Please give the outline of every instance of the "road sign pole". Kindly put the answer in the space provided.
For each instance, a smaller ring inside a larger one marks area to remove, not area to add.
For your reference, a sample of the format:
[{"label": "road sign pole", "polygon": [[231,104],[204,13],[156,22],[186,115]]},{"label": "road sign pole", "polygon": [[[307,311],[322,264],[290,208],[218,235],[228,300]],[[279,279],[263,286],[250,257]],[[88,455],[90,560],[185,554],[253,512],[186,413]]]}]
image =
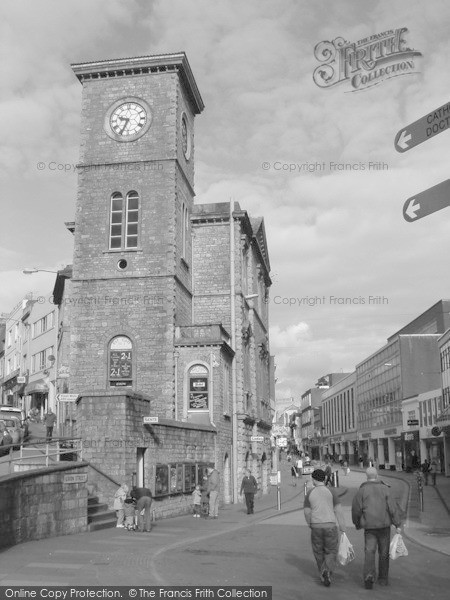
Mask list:
[{"label": "road sign pole", "polygon": [[281,508],[281,491],[280,487],[281,481],[281,473],[279,469],[277,472],[277,508],[280,512]]}]

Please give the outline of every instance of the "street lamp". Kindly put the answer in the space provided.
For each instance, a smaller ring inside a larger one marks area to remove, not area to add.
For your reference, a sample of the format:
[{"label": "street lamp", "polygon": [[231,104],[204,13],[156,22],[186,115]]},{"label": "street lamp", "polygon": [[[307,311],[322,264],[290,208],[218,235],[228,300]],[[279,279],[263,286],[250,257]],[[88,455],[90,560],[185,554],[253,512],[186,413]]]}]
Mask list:
[{"label": "street lamp", "polygon": [[39,272],[45,272],[57,274],[59,272],[57,271],[43,269],[31,268],[26,268],[21,272],[28,275]]}]

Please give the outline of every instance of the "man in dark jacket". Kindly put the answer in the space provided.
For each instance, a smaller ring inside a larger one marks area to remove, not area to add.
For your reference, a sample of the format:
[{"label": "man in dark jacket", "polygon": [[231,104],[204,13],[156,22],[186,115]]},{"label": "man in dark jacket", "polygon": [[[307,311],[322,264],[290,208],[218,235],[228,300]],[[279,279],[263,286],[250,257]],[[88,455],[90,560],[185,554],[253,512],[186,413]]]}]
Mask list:
[{"label": "man in dark jacket", "polygon": [[134,487],[131,491],[130,496],[136,500],[136,509],[138,513],[138,530],[141,532],[145,531],[150,532],[151,530],[151,514],[152,494],[150,489],[143,487],[138,488]]},{"label": "man in dark jacket", "polygon": [[257,491],[257,483],[255,477],[251,473],[249,469],[246,469],[246,473],[242,481],[240,490],[240,494],[244,493],[246,502],[247,510],[247,514],[254,514],[254,496]]},{"label": "man in dark jacket", "polygon": [[365,557],[363,575],[366,589],[371,589],[376,578],[375,557],[377,549],[379,556],[378,581],[380,585],[388,585],[389,559],[390,529],[392,524],[397,528],[397,532],[401,533],[401,513],[396,501],[392,496],[389,486],[378,479],[378,474],[376,468],[370,466],[366,471],[367,481],[361,485],[353,500],[352,507],[352,521],[357,529],[364,528],[365,550]]},{"label": "man in dark jacket", "polygon": [[51,441],[53,432],[53,428],[55,424],[57,416],[52,412],[50,406],[44,418],[44,423],[46,427],[46,441]]}]

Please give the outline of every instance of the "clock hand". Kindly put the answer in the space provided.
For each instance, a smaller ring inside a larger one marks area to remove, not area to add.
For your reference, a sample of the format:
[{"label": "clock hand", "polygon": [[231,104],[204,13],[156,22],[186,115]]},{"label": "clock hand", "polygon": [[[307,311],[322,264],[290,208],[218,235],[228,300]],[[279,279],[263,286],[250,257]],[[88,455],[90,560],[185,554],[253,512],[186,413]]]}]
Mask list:
[{"label": "clock hand", "polygon": [[121,117],[119,118],[123,121],[125,121],[125,123],[122,128],[119,132],[119,134],[122,134],[127,126],[130,120],[129,118],[125,118]]}]

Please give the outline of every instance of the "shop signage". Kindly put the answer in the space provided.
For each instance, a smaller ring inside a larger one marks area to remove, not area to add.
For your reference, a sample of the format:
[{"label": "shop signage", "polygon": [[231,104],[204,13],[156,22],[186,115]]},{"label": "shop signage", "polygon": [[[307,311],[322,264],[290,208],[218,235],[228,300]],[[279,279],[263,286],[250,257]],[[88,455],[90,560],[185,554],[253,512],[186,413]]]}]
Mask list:
[{"label": "shop signage", "polygon": [[148,417],[143,417],[143,423],[145,424],[149,424],[158,423],[158,416],[146,416]]},{"label": "shop signage", "polygon": [[450,102],[434,110],[423,117],[402,129],[397,134],[395,140],[395,147],[398,152],[405,152],[417,145],[446,130],[450,127]]},{"label": "shop signage", "polygon": [[415,419],[408,419],[407,421],[407,425],[410,426],[418,426],[419,424],[419,420]]},{"label": "shop signage", "polygon": [[251,436],[251,441],[254,442],[262,442],[264,441],[264,437],[262,436]]},{"label": "shop signage", "polygon": [[419,431],[415,431],[411,432],[405,432],[403,433],[403,437],[405,441],[418,441],[419,439]]},{"label": "shop signage", "polygon": [[285,426],[279,425],[273,425],[272,428],[272,435],[275,436],[289,436],[290,434],[290,428]]},{"label": "shop signage", "polygon": [[384,435],[388,435],[386,436],[393,435],[397,435],[397,428],[393,428],[385,430],[384,431]]},{"label": "shop signage", "polygon": [[278,437],[277,440],[277,446],[281,448],[286,447],[287,447],[287,438],[285,437]]},{"label": "shop signage", "polygon": [[438,211],[446,207],[450,206],[450,181],[449,179],[417,194],[406,201],[403,208],[403,216],[406,221],[412,222]]},{"label": "shop signage", "polygon": [[22,384],[26,383],[26,377],[22,376],[18,376],[17,378],[17,382],[18,384]]},{"label": "shop signage", "polygon": [[371,438],[371,432],[366,432],[368,433],[363,433],[361,434],[361,438],[365,439],[370,438]]}]

